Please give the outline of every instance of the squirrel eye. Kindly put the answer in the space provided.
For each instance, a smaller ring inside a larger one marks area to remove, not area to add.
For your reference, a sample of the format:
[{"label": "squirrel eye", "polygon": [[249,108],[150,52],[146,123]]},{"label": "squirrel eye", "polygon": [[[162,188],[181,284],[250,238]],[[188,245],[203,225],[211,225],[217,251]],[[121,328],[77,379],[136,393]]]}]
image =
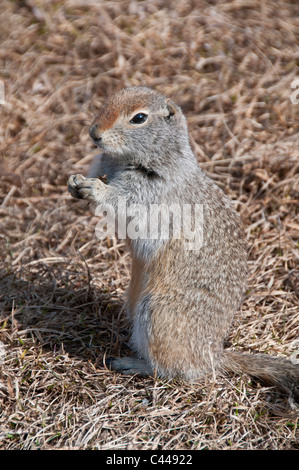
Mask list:
[{"label": "squirrel eye", "polygon": [[137,113],[130,121],[130,123],[135,124],[140,124],[144,123],[147,119],[148,115],[143,113]]}]

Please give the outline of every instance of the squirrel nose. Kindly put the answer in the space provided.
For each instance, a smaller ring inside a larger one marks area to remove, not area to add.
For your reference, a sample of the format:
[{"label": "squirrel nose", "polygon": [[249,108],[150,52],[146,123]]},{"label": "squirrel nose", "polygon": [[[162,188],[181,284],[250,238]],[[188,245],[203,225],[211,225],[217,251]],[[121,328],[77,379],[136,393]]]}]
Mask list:
[{"label": "squirrel nose", "polygon": [[97,125],[92,125],[89,129],[89,134],[92,139],[97,142],[101,141],[101,137],[97,132]]}]

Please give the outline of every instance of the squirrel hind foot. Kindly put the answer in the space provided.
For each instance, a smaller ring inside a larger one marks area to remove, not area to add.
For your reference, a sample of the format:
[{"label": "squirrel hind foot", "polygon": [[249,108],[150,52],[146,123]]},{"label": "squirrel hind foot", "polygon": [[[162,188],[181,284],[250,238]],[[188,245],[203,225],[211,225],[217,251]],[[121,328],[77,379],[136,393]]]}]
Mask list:
[{"label": "squirrel hind foot", "polygon": [[123,358],[108,357],[105,362],[109,369],[121,373],[125,375],[137,375],[143,377],[147,377],[153,375],[153,373],[151,369],[146,362],[146,361],[132,357],[121,357]]}]

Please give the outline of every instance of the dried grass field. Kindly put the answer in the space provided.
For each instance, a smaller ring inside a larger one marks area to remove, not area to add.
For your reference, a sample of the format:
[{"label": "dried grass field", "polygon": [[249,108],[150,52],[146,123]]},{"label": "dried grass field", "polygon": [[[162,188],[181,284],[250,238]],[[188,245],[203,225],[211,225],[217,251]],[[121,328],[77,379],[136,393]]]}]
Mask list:
[{"label": "dried grass field", "polygon": [[124,245],[117,241],[99,241],[95,235],[96,218],[83,201],[76,201],[67,193],[66,182],[71,173],[86,174],[96,151],[88,135],[88,125],[106,97],[115,90],[131,85],[146,85],[168,94],[180,104],[188,119],[191,143],[200,165],[232,199],[243,220],[248,240],[250,276],[246,296],[226,342],[235,349],[298,359],[299,337],[299,210],[299,105],[292,84],[299,75],[299,7],[296,1],[244,0],[220,1],[186,0],[64,1],[1,1],[0,8],[0,76],[2,91],[0,110],[0,252],[0,449],[13,449],[299,449],[298,414],[287,398],[264,384],[254,383],[246,376],[209,379],[196,383],[121,376],[107,370],[104,356],[130,354],[128,325],[122,310],[123,298],[129,280],[130,260]]}]

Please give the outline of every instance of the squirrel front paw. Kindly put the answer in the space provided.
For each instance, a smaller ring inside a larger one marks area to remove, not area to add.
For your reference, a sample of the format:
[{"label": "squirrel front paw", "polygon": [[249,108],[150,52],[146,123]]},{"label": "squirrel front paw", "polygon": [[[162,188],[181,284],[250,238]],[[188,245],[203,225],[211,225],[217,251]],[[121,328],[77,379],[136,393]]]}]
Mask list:
[{"label": "squirrel front paw", "polygon": [[97,192],[105,185],[100,179],[96,178],[85,178],[83,175],[79,174],[70,176],[67,184],[68,190],[74,198],[79,199],[86,199],[91,201],[95,201]]}]

